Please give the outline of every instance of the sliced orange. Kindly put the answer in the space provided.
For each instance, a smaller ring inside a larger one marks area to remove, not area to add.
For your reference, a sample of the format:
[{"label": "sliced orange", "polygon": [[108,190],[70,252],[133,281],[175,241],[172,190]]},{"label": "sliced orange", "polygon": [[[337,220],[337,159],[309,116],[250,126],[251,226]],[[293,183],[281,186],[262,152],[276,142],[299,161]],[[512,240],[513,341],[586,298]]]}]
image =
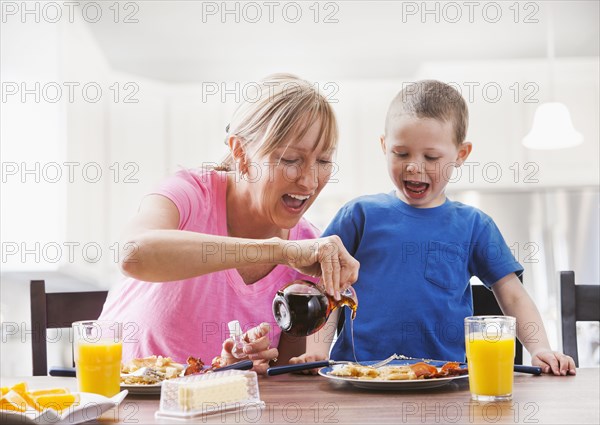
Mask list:
[{"label": "sliced orange", "polygon": [[10,389],[17,393],[24,399],[28,406],[38,411],[42,411],[43,409],[35,400],[27,390],[27,384],[23,382],[15,385]]},{"label": "sliced orange", "polygon": [[79,402],[79,395],[75,394],[49,394],[47,395],[42,395],[35,398],[35,401],[44,409],[51,408],[57,411],[61,411],[65,409],[74,404]]},{"label": "sliced orange", "polygon": [[71,392],[66,388],[49,388],[47,389],[43,389],[30,391],[30,395],[35,398],[36,397],[46,395],[67,394]]},{"label": "sliced orange", "polygon": [[26,382],[20,382],[10,387],[9,391],[10,390],[13,390],[19,393],[23,393],[28,391],[28,387]]},{"label": "sliced orange", "polygon": [[27,410],[28,404],[24,398],[18,393],[10,389],[5,395],[0,398],[0,408],[4,410],[9,410],[13,411],[24,412]]}]

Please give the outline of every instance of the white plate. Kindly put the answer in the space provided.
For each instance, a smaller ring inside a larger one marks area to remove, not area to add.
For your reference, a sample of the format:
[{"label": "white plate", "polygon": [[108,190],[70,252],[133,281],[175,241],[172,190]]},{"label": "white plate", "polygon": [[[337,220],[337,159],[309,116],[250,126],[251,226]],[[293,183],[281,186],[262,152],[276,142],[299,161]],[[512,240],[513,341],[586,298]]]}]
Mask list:
[{"label": "white plate", "polygon": [[[331,375],[328,373],[341,368],[345,365],[333,365],[335,366],[320,368],[319,375],[334,381],[347,383],[360,388],[376,390],[419,390],[440,387],[449,384],[450,382],[468,379],[468,375],[455,376],[449,377],[428,379],[412,380],[396,380],[360,379],[353,377],[346,377]],[[401,360],[389,362],[389,366],[408,365],[425,360],[414,360]],[[446,362],[430,361],[426,362],[436,367],[440,367]],[[376,363],[375,360],[370,362],[360,362],[365,365]]]},{"label": "white plate", "polygon": [[128,390],[129,394],[136,395],[160,395],[161,391],[161,382],[156,384],[149,385],[133,384],[128,385],[124,384],[120,385],[121,390]]},{"label": "white plate", "polygon": [[96,394],[88,393],[74,393],[79,395],[80,399],[77,406],[72,406],[67,409],[61,414],[51,409],[47,409],[42,412],[38,412],[34,410],[23,412],[19,412],[1,411],[0,417],[2,423],[29,424],[43,425],[48,424],[56,425],[65,424],[73,425],[96,419],[109,410],[119,405],[129,392],[121,391],[120,393],[111,398]]}]

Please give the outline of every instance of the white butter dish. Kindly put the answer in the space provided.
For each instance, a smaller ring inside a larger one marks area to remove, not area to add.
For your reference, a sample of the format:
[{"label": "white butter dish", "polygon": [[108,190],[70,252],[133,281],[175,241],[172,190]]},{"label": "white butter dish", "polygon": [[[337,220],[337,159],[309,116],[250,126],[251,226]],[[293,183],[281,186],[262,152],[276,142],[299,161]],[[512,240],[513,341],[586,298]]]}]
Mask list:
[{"label": "white butter dish", "polygon": [[203,416],[249,409],[263,409],[265,405],[260,399],[258,382],[256,373],[251,371],[229,370],[230,371],[217,372],[195,375],[163,381],[159,409],[154,416],[158,418],[168,418],[188,420]]}]

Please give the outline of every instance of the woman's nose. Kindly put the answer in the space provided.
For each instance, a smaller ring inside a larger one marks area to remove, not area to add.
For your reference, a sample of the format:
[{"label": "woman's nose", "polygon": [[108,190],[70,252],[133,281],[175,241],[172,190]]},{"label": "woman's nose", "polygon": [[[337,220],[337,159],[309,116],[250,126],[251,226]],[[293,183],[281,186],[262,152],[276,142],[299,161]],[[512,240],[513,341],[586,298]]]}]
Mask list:
[{"label": "woman's nose", "polygon": [[312,190],[316,189],[319,183],[317,165],[312,165],[314,166],[301,167],[301,169],[296,183],[306,189]]}]

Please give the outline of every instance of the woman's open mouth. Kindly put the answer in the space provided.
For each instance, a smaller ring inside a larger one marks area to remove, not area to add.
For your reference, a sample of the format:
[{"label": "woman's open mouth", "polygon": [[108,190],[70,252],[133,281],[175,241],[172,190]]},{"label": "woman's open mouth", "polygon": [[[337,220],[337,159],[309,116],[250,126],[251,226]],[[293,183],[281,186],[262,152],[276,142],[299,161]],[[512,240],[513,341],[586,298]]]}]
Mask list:
[{"label": "woman's open mouth", "polygon": [[284,194],[282,198],[284,205],[290,210],[294,212],[298,212],[302,210],[303,207],[308,200],[312,196],[310,195],[288,194]]},{"label": "woman's open mouth", "polygon": [[406,197],[407,196],[414,199],[421,199],[426,196],[428,190],[430,185],[427,183],[415,181],[409,181],[405,180],[404,183]]}]

